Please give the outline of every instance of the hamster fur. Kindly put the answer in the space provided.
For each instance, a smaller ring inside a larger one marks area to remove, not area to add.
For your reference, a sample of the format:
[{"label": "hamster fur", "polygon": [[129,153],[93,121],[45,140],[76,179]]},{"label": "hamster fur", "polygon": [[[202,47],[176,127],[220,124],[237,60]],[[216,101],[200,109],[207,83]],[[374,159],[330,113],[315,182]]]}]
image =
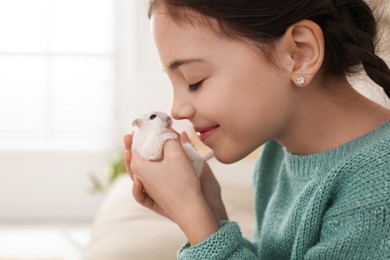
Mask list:
[{"label": "hamster fur", "polygon": [[[163,146],[166,141],[172,139],[178,139],[178,134],[168,131],[172,126],[172,119],[168,114],[161,112],[154,112],[152,113],[143,115],[141,119],[135,119],[132,124],[133,126],[137,127],[133,137],[132,149],[138,152],[141,157],[146,160],[159,160],[163,158]],[[197,175],[200,176],[203,168],[204,162],[213,157],[212,151],[205,156],[199,154],[191,143],[182,144],[183,148],[191,162]]]},{"label": "hamster fur", "polygon": [[132,148],[137,151],[142,158],[146,160],[160,160],[163,156],[162,152],[165,141],[172,139],[178,139],[178,135],[174,133],[168,131],[172,125],[172,121],[169,115],[161,112],[155,112],[150,114],[146,114],[140,119],[135,119],[131,125],[138,127],[137,128],[134,134]]}]

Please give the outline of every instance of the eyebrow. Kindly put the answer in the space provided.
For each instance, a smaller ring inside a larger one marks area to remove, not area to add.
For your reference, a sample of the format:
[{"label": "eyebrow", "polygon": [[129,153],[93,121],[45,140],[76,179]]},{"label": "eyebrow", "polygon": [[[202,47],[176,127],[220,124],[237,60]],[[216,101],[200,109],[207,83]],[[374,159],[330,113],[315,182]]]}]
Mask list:
[{"label": "eyebrow", "polygon": [[201,59],[178,59],[176,60],[171,63],[170,62],[169,69],[171,70],[175,70],[179,68],[180,66],[191,63],[198,62],[205,62],[205,60]]}]

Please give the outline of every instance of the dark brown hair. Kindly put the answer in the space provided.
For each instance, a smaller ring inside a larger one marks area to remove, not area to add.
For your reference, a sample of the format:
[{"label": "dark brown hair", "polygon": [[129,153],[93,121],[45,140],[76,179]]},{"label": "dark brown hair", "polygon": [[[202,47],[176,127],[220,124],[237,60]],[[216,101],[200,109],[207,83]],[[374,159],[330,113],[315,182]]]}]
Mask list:
[{"label": "dark brown hair", "polygon": [[203,17],[216,19],[223,32],[229,36],[243,37],[256,42],[270,44],[282,36],[290,25],[305,19],[311,20],[317,23],[323,31],[325,40],[325,56],[322,70],[325,75],[340,76],[346,75],[356,72],[361,64],[367,74],[373,81],[384,89],[388,97],[390,97],[390,71],[387,65],[376,53],[377,24],[372,11],[365,1],[360,0],[228,0],[149,0],[149,18],[158,5],[163,5],[166,12],[176,21],[190,21],[194,17],[188,17],[188,10],[201,14]]}]

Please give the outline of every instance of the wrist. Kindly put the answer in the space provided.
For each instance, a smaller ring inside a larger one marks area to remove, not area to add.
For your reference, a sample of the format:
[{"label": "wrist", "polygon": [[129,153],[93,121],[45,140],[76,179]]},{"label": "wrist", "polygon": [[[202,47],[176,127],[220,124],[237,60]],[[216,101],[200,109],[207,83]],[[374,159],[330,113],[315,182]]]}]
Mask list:
[{"label": "wrist", "polygon": [[186,236],[190,244],[194,245],[206,239],[211,235],[218,231],[218,221],[215,219],[206,202],[202,196],[197,202],[193,201],[186,211],[185,209],[175,221],[179,226]]},{"label": "wrist", "polygon": [[221,198],[219,197],[220,198],[216,198],[212,199],[212,203],[208,202],[208,205],[210,205],[210,210],[211,210],[213,215],[216,222],[217,223],[221,222],[219,221],[229,220],[225,206]]}]

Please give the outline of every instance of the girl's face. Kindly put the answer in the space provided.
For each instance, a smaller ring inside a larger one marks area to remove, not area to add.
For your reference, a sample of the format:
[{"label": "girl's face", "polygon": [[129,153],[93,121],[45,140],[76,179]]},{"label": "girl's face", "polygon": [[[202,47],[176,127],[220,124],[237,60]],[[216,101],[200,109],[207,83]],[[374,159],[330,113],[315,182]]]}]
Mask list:
[{"label": "girl's face", "polygon": [[243,158],[268,140],[281,138],[288,131],[294,110],[293,88],[290,80],[286,72],[269,63],[255,46],[242,40],[231,40],[215,29],[211,29],[207,23],[192,25],[184,23],[176,23],[167,15],[156,12],[151,19],[153,36],[161,62],[172,84],[174,96],[171,113],[175,119],[188,119],[191,123],[203,142],[213,150],[216,158],[225,163],[232,163]]}]

